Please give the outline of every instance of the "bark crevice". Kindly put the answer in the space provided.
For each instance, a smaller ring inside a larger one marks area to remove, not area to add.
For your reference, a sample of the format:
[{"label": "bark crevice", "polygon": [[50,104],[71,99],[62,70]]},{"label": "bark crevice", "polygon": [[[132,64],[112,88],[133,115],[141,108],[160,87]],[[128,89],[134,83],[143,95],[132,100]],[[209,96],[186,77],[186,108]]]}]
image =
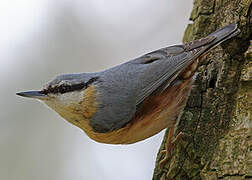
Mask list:
[{"label": "bark crevice", "polygon": [[[160,169],[158,165],[162,154],[158,154],[153,178],[154,180],[165,179],[229,179],[229,176],[236,175],[242,179],[252,177],[252,159],[249,155],[250,149],[252,142],[252,120],[250,112],[252,109],[252,79],[251,75],[252,71],[252,48],[250,43],[252,32],[251,18],[252,14],[252,4],[251,0],[195,0],[190,19],[194,22],[188,25],[184,35],[183,41],[186,42],[203,37],[217,29],[227,24],[237,22],[242,32],[236,38],[232,39],[213,50],[206,56],[205,60],[199,68],[199,73],[197,77],[180,122],[177,132],[182,131],[192,136],[192,141],[181,141],[178,145],[171,158],[163,170]],[[164,143],[166,139],[167,132],[160,148],[164,149]]]}]

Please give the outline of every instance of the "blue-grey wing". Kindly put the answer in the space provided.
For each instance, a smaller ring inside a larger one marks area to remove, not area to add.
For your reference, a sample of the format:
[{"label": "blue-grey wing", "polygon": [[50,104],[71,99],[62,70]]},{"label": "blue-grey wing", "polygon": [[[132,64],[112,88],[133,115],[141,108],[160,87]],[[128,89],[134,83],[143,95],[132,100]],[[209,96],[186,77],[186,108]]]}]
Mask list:
[{"label": "blue-grey wing", "polygon": [[152,52],[141,57],[131,62],[136,64],[138,63],[143,65],[144,70],[139,77],[139,89],[138,93],[136,97],[136,105],[140,104],[145,99],[162,85],[165,83],[165,86],[161,87],[165,88],[169,87],[170,83],[174,81],[177,77],[197,56],[202,49],[201,47],[197,49],[186,51],[184,45],[180,45],[176,46],[173,46],[166,48],[161,49],[157,51]]},{"label": "blue-grey wing", "polygon": [[184,47],[182,46],[172,46],[172,47],[161,49],[147,54],[136,59],[112,68],[100,73],[99,75],[99,83],[97,83],[97,100],[99,104],[99,111],[95,113],[89,123],[96,132],[103,133],[119,129],[131,121],[135,114],[137,109],[137,106],[154,91],[166,81],[166,85],[172,82],[183,69],[190,63],[190,59],[197,51],[191,51],[185,52]]},{"label": "blue-grey wing", "polygon": [[143,74],[139,81],[141,85],[137,97],[136,104],[140,103],[154,91],[164,83],[166,84],[165,87],[168,87],[171,82],[190,64],[195,60],[208,51],[222,42],[227,40],[236,35],[240,32],[236,24],[230,24],[212,33],[206,37],[181,45],[172,46],[155,51],[147,54],[131,62],[133,63],[147,65],[147,69],[145,66],[145,71],[143,71]]},{"label": "blue-grey wing", "polygon": [[[112,68],[100,73],[99,75],[99,83],[96,84],[97,88],[97,99],[99,110],[90,120],[90,124],[95,131],[103,133],[115,130],[120,128],[127,124],[135,115],[138,105],[164,82],[168,83],[172,82],[183,68],[187,66],[188,60],[193,52],[184,53],[183,46],[177,46],[159,50],[145,55],[136,59]],[[169,55],[167,55],[166,49],[169,49]]]}]

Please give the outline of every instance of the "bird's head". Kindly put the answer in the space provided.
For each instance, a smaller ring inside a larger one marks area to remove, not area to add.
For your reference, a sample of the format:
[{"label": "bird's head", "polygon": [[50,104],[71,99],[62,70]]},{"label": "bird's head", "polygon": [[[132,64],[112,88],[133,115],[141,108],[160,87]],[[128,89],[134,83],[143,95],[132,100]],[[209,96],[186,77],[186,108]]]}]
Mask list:
[{"label": "bird's head", "polygon": [[17,95],[25,97],[37,99],[42,101],[57,112],[64,118],[68,120],[70,118],[74,118],[74,115],[82,115],[85,117],[85,113],[83,114],[83,111],[87,111],[87,109],[94,109],[95,103],[95,88],[93,85],[99,78],[89,73],[83,73],[81,74],[68,74],[60,75],[55,78],[46,85],[42,90],[36,91],[31,91],[21,92],[17,93]]}]

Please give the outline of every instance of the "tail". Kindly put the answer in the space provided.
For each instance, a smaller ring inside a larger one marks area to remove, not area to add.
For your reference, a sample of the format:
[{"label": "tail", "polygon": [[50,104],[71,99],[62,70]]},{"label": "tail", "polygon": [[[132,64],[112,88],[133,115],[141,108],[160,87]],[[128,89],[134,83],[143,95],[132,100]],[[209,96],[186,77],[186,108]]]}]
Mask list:
[{"label": "tail", "polygon": [[230,24],[208,35],[207,37],[197,40],[184,44],[186,52],[187,51],[191,51],[198,48],[202,47],[202,49],[198,55],[199,55],[198,57],[206,53],[213,48],[223,42],[239,34],[240,30],[237,26],[237,24]]}]

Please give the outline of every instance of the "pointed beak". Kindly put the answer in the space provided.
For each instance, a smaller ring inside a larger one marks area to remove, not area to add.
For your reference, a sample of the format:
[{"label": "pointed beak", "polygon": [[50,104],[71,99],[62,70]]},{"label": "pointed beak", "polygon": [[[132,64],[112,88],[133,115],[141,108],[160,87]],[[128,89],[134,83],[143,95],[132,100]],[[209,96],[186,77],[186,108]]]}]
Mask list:
[{"label": "pointed beak", "polygon": [[49,97],[47,95],[43,94],[39,91],[28,91],[24,92],[20,92],[15,94],[21,96],[25,97],[38,99],[43,100],[47,99]]}]

